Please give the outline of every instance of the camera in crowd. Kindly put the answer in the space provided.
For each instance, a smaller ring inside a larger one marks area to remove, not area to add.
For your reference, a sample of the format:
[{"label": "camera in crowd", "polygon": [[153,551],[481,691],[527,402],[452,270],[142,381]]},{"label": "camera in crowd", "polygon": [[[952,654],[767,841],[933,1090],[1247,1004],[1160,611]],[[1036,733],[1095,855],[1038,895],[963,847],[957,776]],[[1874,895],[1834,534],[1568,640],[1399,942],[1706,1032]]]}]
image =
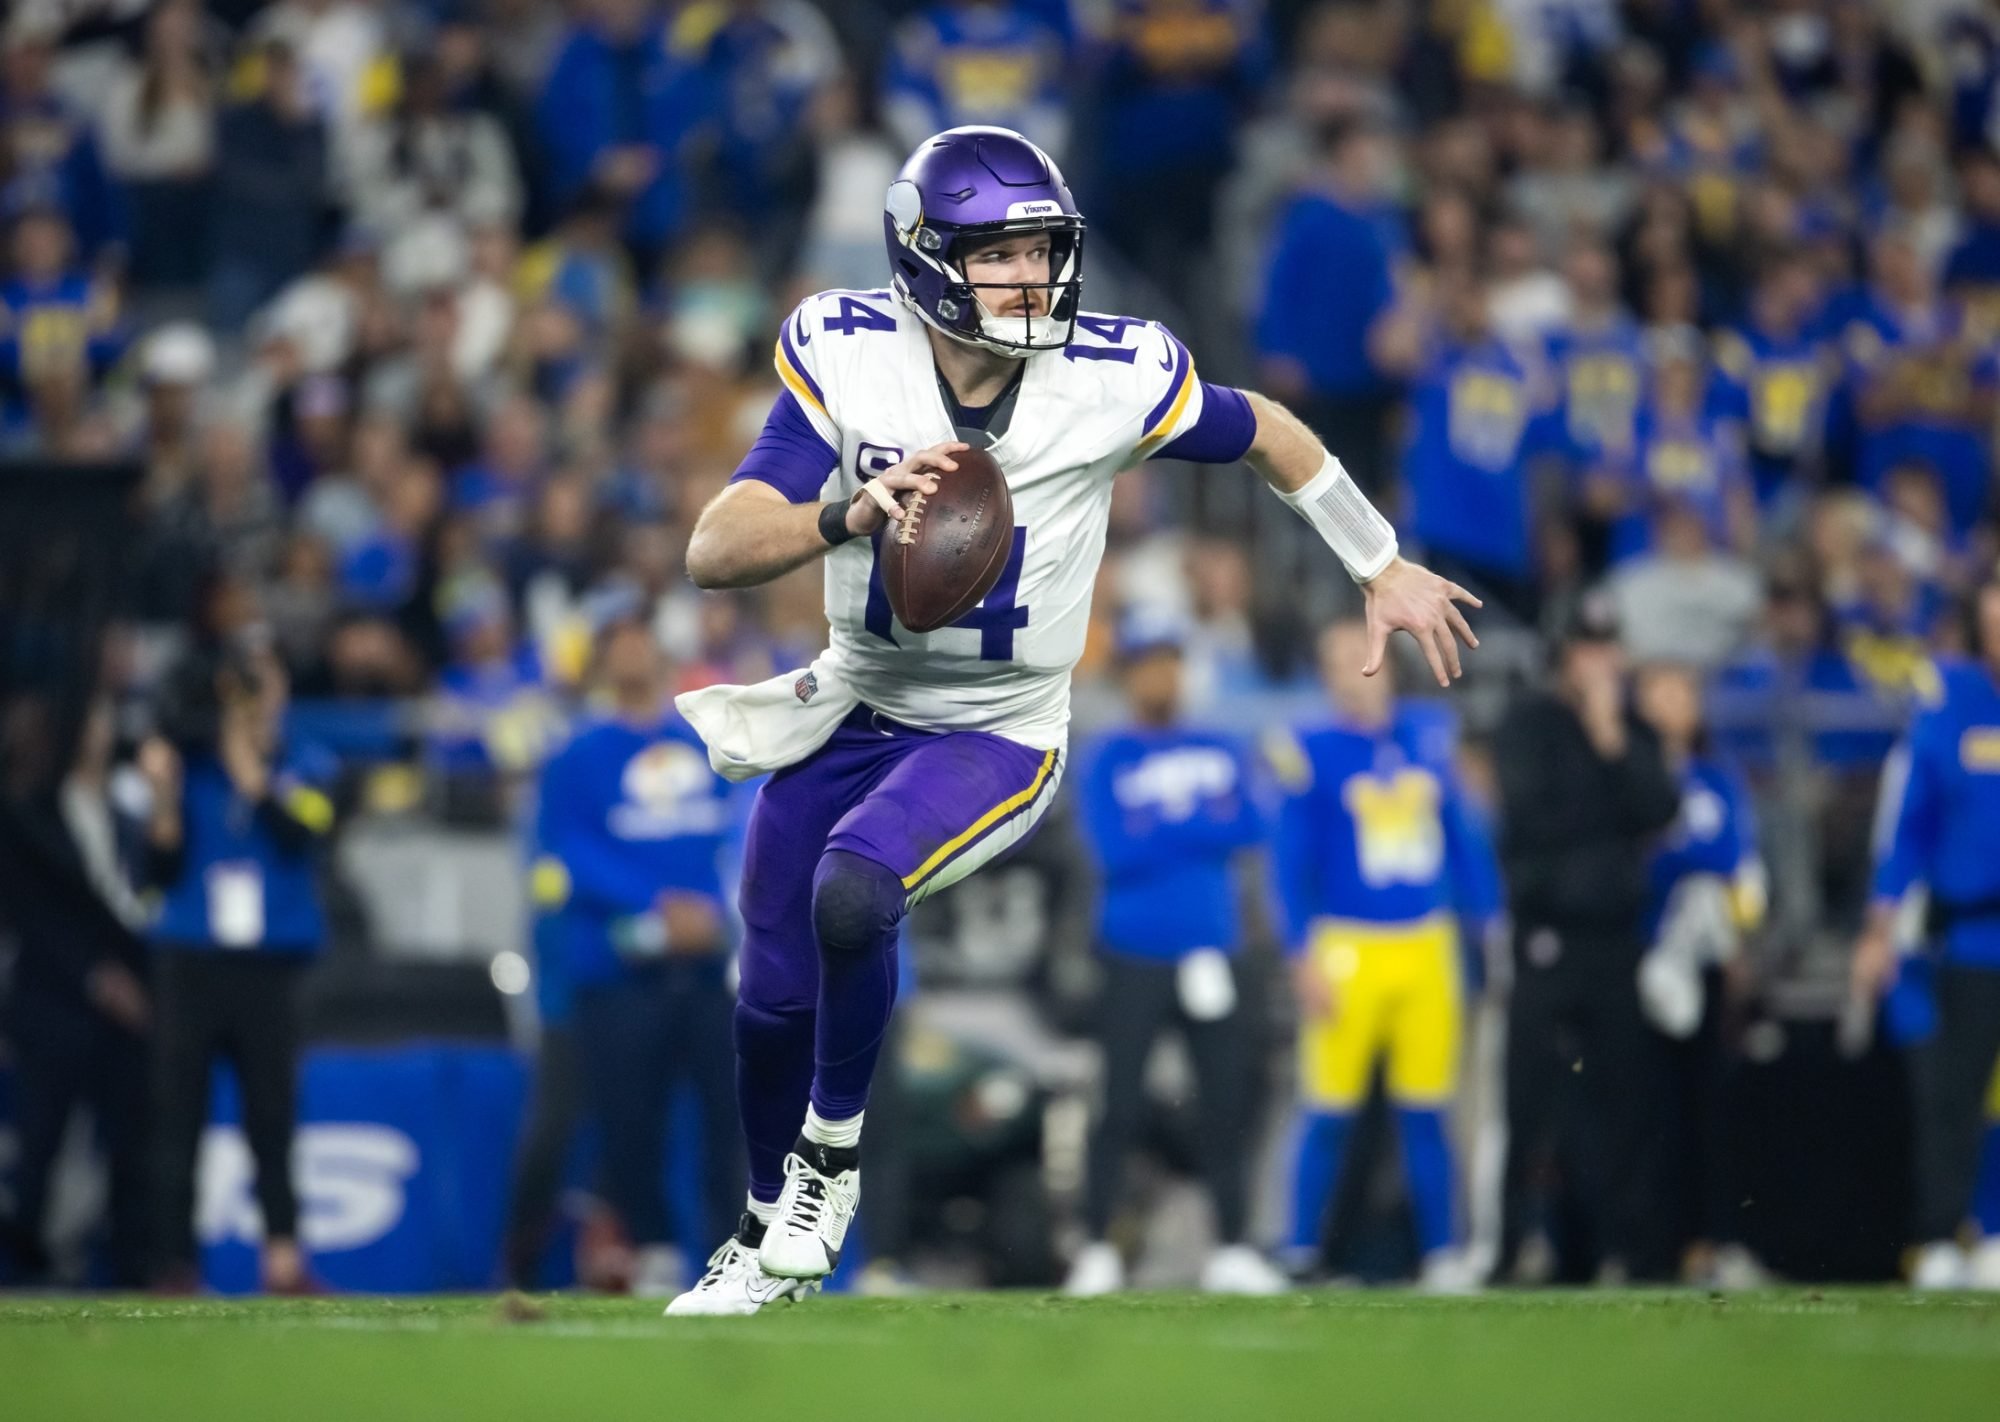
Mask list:
[{"label": "camera in crowd", "polygon": [[192,648],[163,680],[156,710],[156,729],[183,754],[213,750],[219,742],[224,715],[233,706],[253,704],[266,694],[267,650],[257,637],[238,633],[215,645]]}]

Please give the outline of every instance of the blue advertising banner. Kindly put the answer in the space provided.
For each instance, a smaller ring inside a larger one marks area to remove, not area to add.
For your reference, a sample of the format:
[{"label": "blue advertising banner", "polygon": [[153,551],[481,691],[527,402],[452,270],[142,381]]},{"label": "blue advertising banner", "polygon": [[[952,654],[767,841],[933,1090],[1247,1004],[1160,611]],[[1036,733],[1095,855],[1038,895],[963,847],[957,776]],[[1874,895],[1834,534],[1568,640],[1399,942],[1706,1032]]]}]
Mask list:
[{"label": "blue advertising banner", "polygon": [[[478,1290],[494,1285],[514,1148],[528,1085],[527,1064],[507,1048],[437,1045],[380,1049],[314,1048],[302,1064],[300,1125],[294,1156],[302,1238],[317,1276],[334,1289],[389,1293]],[[220,1293],[254,1290],[262,1222],[254,1193],[255,1168],[241,1127],[234,1077],[220,1071],[200,1158],[197,1215],[204,1281]]]}]

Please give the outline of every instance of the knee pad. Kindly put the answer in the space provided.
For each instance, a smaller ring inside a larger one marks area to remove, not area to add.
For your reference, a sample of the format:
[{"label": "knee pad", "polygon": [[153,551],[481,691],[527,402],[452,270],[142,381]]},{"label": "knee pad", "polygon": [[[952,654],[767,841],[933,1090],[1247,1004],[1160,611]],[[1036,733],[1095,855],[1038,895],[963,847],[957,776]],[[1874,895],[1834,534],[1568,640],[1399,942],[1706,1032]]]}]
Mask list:
[{"label": "knee pad", "polygon": [[863,954],[877,952],[892,938],[907,906],[907,892],[895,872],[873,860],[845,850],[831,849],[821,857],[813,880],[813,926],[822,951],[829,954]]}]

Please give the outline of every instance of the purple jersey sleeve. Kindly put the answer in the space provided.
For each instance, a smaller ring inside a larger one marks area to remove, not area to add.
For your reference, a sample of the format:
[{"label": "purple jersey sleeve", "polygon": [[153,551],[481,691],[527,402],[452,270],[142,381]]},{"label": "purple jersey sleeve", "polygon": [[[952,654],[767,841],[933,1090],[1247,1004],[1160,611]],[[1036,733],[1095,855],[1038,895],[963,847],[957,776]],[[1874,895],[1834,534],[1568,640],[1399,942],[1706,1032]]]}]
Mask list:
[{"label": "purple jersey sleeve", "polygon": [[837,451],[813,427],[793,393],[788,389],[779,394],[760,434],[733,474],[731,481],[757,480],[775,488],[794,504],[816,500],[830,472],[839,461]]},{"label": "purple jersey sleeve", "polygon": [[1200,381],[1201,399],[1200,414],[1194,423],[1157,451],[1152,457],[1203,463],[1226,464],[1240,460],[1248,452],[1255,434],[1256,418],[1244,393],[1236,389]]}]

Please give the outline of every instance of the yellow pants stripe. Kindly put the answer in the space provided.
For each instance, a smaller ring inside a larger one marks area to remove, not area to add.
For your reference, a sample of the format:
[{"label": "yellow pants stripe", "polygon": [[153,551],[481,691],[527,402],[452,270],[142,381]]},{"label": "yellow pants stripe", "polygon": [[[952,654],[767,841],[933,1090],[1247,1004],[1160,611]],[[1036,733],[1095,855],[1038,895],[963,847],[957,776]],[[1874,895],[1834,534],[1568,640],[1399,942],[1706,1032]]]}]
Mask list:
[{"label": "yellow pants stripe", "polygon": [[1057,750],[1047,751],[1030,785],[986,811],[972,825],[937,849],[911,874],[903,878],[902,883],[906,890],[912,890],[953,855],[1006,816],[1033,802],[1048,779],[1056,762]]}]

